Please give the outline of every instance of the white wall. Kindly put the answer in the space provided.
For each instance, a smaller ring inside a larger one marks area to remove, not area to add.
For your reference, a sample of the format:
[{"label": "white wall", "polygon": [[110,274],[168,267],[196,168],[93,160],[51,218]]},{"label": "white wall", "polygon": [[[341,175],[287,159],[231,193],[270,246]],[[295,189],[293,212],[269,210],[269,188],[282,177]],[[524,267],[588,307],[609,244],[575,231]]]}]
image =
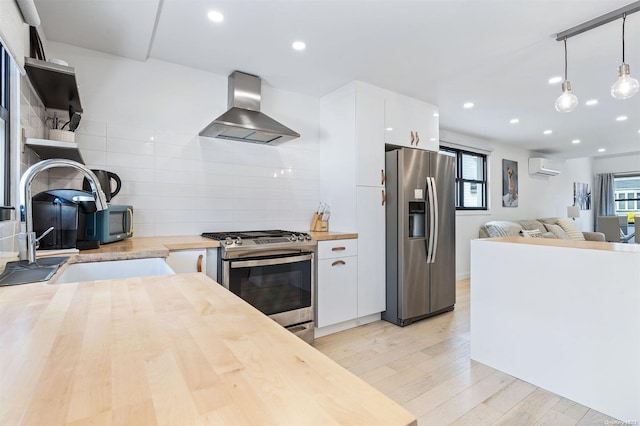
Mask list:
[{"label": "white wall", "polygon": [[[313,210],[319,202],[318,124],[319,99],[272,88],[263,81],[261,110],[300,133],[300,138],[278,146],[267,146],[199,137],[197,133],[227,108],[227,77],[156,60],[139,62],[72,46],[49,42],[47,55],[63,59],[75,68],[84,112],[76,136],[82,154],[89,167],[113,171],[123,179],[123,190],[111,202],[118,204],[132,204],[135,209],[135,236],[198,234],[205,231],[261,228],[286,228],[307,231]],[[67,172],[51,171],[50,187],[66,187],[69,181]]]},{"label": "white wall", "polygon": [[[563,161],[561,175],[550,177],[528,175],[528,157],[540,156],[524,149],[502,144],[473,138],[445,130],[448,142],[455,143],[459,141],[469,147],[476,146],[481,149],[491,151],[488,157],[489,169],[489,210],[485,212],[468,212],[458,211],[456,218],[456,279],[468,278],[470,273],[470,241],[477,238],[479,229],[484,223],[494,220],[518,220],[548,217],[567,217],[567,206],[573,205],[573,182],[589,183],[590,188],[593,184],[592,162],[590,157]],[[502,207],[502,159],[518,161],[518,207]],[[592,231],[592,210],[582,211],[578,223],[583,231]]]}]

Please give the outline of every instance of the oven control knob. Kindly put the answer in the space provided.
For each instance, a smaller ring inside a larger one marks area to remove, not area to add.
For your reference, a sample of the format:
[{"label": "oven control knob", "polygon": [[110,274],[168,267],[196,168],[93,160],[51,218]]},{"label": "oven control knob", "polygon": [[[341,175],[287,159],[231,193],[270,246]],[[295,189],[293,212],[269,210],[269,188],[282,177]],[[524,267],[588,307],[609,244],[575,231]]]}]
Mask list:
[{"label": "oven control knob", "polygon": [[294,234],[292,234],[289,238],[290,241],[296,241],[298,239],[296,235]]},{"label": "oven control knob", "polygon": [[312,240],[312,239],[311,235],[307,234],[304,234],[305,241],[306,240]]},{"label": "oven control knob", "polygon": [[224,243],[226,245],[232,245],[233,243],[233,241],[231,237],[226,237]]},{"label": "oven control knob", "polygon": [[242,245],[243,242],[241,238],[239,237],[237,237],[236,242],[235,240],[236,245]]}]

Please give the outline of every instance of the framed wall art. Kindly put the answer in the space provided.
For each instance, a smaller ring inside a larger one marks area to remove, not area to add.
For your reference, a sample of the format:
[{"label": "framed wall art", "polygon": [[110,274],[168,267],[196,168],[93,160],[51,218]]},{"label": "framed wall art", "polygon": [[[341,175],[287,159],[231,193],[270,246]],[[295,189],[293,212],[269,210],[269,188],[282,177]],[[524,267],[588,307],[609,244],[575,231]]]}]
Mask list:
[{"label": "framed wall art", "polygon": [[574,205],[579,207],[581,211],[582,210],[591,210],[591,192],[587,183],[583,183],[573,182],[574,198]]},{"label": "framed wall art", "polygon": [[502,176],[503,188],[502,207],[518,207],[518,165],[517,161],[502,159]]}]

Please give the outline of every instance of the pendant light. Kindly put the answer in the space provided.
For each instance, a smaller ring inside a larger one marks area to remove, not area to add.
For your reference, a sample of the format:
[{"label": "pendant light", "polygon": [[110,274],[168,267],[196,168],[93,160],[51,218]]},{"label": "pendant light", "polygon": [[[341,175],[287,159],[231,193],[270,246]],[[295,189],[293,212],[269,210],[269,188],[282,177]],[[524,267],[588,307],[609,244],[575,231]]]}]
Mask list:
[{"label": "pendant light", "polygon": [[625,43],[624,39],[626,14],[623,14],[622,35],[622,64],[618,67],[619,77],[617,81],[611,86],[611,95],[616,99],[622,100],[630,98],[638,92],[640,87],[640,83],[635,79],[630,76],[630,69],[629,65],[625,63]]},{"label": "pendant light", "polygon": [[555,102],[555,109],[560,112],[568,112],[572,111],[576,107],[578,103],[578,99],[575,95],[571,93],[571,85],[567,78],[567,37],[564,37],[565,64],[564,81],[562,84],[562,93]]}]

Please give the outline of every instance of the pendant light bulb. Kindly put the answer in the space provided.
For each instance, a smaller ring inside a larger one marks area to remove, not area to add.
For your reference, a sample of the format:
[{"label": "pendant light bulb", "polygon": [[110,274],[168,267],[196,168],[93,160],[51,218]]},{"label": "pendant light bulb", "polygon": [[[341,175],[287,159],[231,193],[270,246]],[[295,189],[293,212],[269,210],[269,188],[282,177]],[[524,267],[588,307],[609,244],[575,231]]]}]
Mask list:
[{"label": "pendant light bulb", "polygon": [[612,85],[611,90],[611,94],[615,99],[622,100],[627,99],[638,93],[640,88],[640,84],[637,79],[630,77],[630,69],[629,65],[623,63],[619,68],[619,77],[617,81]]},{"label": "pendant light bulb", "polygon": [[578,104],[578,99],[575,95],[571,93],[571,85],[567,78],[567,39],[565,36],[564,40],[564,81],[562,84],[562,94],[556,99],[555,104],[555,109],[560,112],[570,112],[575,109]]},{"label": "pendant light bulb", "polygon": [[640,83],[635,79],[630,76],[630,69],[629,65],[625,63],[625,31],[626,13],[623,14],[622,31],[622,63],[618,68],[619,79],[611,86],[611,94],[615,99],[622,100],[630,98],[638,92],[640,87]]},{"label": "pendant light bulb", "polygon": [[571,87],[570,82],[565,80],[562,85],[562,89],[563,93],[556,99],[555,104],[555,109],[560,112],[570,112],[575,109],[578,104],[578,99],[575,95],[571,93]]}]

